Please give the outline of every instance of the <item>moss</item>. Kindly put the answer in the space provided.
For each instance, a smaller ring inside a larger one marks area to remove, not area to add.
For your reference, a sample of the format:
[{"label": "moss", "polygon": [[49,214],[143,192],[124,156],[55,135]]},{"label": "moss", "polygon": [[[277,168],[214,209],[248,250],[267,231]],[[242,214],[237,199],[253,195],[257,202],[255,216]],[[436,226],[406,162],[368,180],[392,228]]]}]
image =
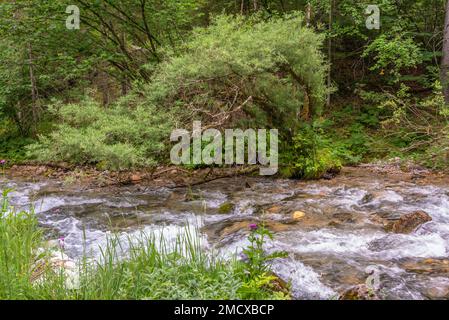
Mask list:
[{"label": "moss", "polygon": [[229,202],[226,202],[219,206],[218,212],[221,214],[227,214],[231,213],[234,209],[234,204],[233,204]]}]

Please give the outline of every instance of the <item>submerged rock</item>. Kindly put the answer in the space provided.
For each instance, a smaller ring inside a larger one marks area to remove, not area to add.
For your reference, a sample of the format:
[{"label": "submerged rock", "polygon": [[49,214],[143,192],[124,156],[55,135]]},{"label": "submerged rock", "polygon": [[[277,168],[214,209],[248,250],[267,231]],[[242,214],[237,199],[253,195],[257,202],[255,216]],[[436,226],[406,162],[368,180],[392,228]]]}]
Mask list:
[{"label": "submerged rock", "polygon": [[221,204],[218,209],[218,213],[221,214],[230,214],[234,210],[235,206],[233,203],[229,202],[224,202],[226,203]]},{"label": "submerged rock", "polygon": [[405,271],[421,274],[439,274],[443,275],[445,274],[449,274],[449,259],[423,259],[425,260],[413,261],[406,261],[401,264],[401,266]]},{"label": "submerged rock", "polygon": [[338,300],[380,300],[380,299],[375,291],[367,286],[366,284],[362,284],[352,287],[345,291],[339,296]]},{"label": "submerged rock", "polygon": [[449,297],[449,286],[444,286],[442,287],[432,287],[427,289],[425,293],[425,296],[430,299],[448,299]]},{"label": "submerged rock", "polygon": [[408,234],[413,232],[425,223],[433,220],[432,219],[429,214],[423,211],[417,211],[410,213],[399,216],[394,214],[388,213],[378,213],[371,215],[370,220],[376,224],[381,225],[385,231],[390,232],[404,234]]},{"label": "submerged rock", "polygon": [[282,211],[282,207],[280,206],[273,206],[269,208],[268,207],[267,212],[272,213],[280,213]]},{"label": "submerged rock", "polygon": [[385,227],[385,231],[391,231],[395,233],[399,233],[408,234],[413,232],[419,227],[425,223],[431,221],[432,219],[429,214],[423,211],[418,211],[403,215],[396,221],[388,223]]}]

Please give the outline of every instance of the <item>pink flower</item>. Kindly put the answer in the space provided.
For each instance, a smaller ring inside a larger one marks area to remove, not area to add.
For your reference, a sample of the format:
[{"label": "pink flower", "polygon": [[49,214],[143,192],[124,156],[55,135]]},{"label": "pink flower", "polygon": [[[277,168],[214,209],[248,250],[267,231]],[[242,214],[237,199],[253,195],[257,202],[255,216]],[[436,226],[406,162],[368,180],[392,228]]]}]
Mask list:
[{"label": "pink flower", "polygon": [[6,160],[5,159],[1,159],[3,160],[0,160],[0,165],[5,165],[6,164]]},{"label": "pink flower", "polygon": [[65,239],[64,237],[60,237],[58,240],[60,248],[63,249],[65,248]]},{"label": "pink flower", "polygon": [[257,224],[250,224],[249,226],[250,230],[255,231],[253,230],[257,230],[258,227]]}]

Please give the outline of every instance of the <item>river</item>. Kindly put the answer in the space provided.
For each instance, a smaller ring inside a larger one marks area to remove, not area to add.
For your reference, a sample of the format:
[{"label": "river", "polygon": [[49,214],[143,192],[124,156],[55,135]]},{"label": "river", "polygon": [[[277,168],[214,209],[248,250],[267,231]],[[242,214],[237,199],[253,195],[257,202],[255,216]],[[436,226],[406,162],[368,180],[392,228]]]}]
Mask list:
[{"label": "river", "polygon": [[[269,251],[281,250],[289,253],[287,258],[275,261],[272,268],[283,279],[291,282],[294,297],[298,299],[332,299],[345,289],[364,282],[368,276],[367,268],[375,268],[379,278],[382,295],[387,299],[449,298],[449,267],[425,270],[421,266],[449,258],[449,184],[427,181],[419,183],[409,179],[392,178],[376,173],[362,173],[363,168],[345,173],[330,181],[297,181],[254,177],[225,178],[187,189],[150,188],[133,185],[109,190],[67,187],[65,183],[52,180],[39,180],[0,177],[0,189],[12,188],[9,201],[18,208],[28,208],[33,204],[41,226],[45,228],[49,239],[64,236],[67,254],[75,260],[87,251],[96,256],[110,232],[117,232],[122,236],[136,236],[142,231],[161,234],[168,239],[174,239],[186,225],[198,227],[203,246],[208,250],[216,250],[225,257],[237,253],[246,243],[247,224],[266,220],[276,236],[266,244]],[[371,218],[378,215],[391,220],[417,210],[426,211],[433,219],[410,234],[398,234],[387,232]],[[291,215],[299,210],[305,214],[301,219],[293,220]]]}]

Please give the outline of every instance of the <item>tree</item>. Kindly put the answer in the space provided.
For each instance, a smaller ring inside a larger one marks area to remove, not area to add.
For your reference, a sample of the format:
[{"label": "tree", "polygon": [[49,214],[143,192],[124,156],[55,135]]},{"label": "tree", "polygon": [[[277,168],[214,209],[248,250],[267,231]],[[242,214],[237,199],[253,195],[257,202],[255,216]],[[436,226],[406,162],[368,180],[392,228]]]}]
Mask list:
[{"label": "tree", "polygon": [[445,102],[449,104],[449,0],[447,1],[446,10],[445,22],[444,26],[443,55],[441,66],[441,80],[443,88],[443,93],[445,98]]}]

